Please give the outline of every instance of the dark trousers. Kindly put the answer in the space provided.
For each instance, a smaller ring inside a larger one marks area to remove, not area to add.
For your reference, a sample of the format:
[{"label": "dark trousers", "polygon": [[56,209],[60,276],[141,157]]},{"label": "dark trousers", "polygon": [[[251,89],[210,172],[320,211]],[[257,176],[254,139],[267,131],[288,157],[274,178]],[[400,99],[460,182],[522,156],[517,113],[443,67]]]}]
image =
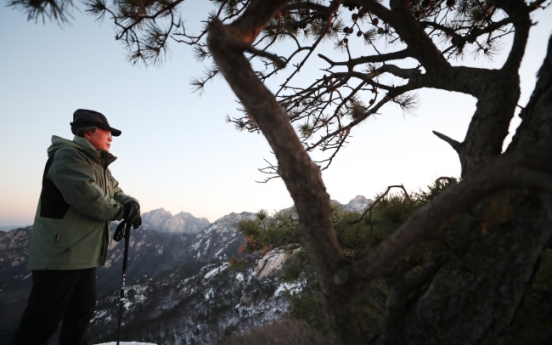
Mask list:
[{"label": "dark trousers", "polygon": [[24,312],[19,326],[12,341],[11,345],[46,345],[51,337],[56,331],[61,321],[61,328],[59,345],[79,345],[95,309],[96,295],[96,268],[76,270],[36,270],[32,272],[33,285],[28,302],[28,306]]}]

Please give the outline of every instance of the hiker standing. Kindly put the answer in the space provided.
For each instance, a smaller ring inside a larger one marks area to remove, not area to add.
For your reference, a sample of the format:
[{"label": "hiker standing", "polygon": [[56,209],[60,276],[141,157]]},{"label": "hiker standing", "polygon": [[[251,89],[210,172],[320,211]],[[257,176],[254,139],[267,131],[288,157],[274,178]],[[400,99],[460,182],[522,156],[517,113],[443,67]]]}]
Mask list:
[{"label": "hiker standing", "polygon": [[121,135],[121,131],[111,127],[104,115],[98,112],[80,109],[74,112],[70,130],[75,134],[73,142],[53,135],[51,145],[48,149],[48,158],[42,180],[42,189],[32,231],[28,262],[28,269],[32,271],[33,284],[27,306],[11,345],[45,345],[61,323],[59,345],[77,345],[81,340],[95,309],[96,297],[96,267],[105,263],[108,246],[110,221],[124,219],[136,229],[141,223],[139,202],[123,192],[107,167],[117,158],[109,153],[112,137]]}]

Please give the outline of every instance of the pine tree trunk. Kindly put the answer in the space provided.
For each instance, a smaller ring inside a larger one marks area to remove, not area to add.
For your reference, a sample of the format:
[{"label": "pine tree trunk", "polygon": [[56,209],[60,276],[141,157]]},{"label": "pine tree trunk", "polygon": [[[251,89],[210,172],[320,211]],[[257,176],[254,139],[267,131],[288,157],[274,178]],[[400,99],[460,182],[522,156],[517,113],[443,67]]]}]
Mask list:
[{"label": "pine tree trunk", "polygon": [[[379,344],[498,344],[512,319],[533,276],[537,262],[552,234],[552,198],[550,193],[524,190],[512,190],[495,196],[479,205],[473,210],[469,227],[465,234],[471,241],[463,256],[442,266],[423,292],[415,299],[410,301],[402,315],[394,315],[385,335],[379,338]],[[548,55],[541,69],[537,86],[527,107],[522,114],[523,122],[507,152],[515,152],[533,145],[552,141],[552,38],[548,50]],[[551,163],[534,161],[535,165]]]}]

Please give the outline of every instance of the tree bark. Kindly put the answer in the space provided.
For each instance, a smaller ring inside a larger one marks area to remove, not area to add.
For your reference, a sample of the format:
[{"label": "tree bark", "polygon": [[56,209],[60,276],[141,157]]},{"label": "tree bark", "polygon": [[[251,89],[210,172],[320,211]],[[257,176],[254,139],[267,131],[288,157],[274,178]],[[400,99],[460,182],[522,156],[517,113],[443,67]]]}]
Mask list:
[{"label": "tree bark", "polygon": [[[472,214],[472,222],[466,234],[472,241],[465,255],[457,261],[449,262],[440,269],[422,295],[405,308],[405,317],[396,319],[401,323],[400,328],[396,325],[379,339],[379,344],[497,344],[508,327],[532,277],[539,257],[552,235],[552,193],[543,191],[530,191],[522,189],[500,194],[478,206]],[[540,71],[537,85],[529,103],[522,115],[523,120],[508,151],[520,152],[529,146],[552,141],[552,38],[549,43],[548,54]],[[485,216],[496,210],[497,204],[503,209],[510,210],[506,217],[490,228],[485,222]],[[550,158],[533,159],[531,155],[526,156],[533,166],[550,164]]]},{"label": "tree bark", "polygon": [[[342,265],[347,265],[347,261],[341,251],[334,233],[330,200],[322,180],[319,167],[313,163],[296,134],[287,116],[272,94],[258,78],[243,54],[243,43],[249,43],[240,37],[250,39],[250,35],[243,31],[248,27],[254,35],[258,30],[247,25],[237,28],[239,23],[249,23],[246,12],[239,22],[234,22],[231,27],[227,27],[217,20],[213,20],[209,26],[208,46],[220,70],[248,112],[253,117],[274,151],[278,162],[278,171],[295,203],[300,221],[300,230],[318,274],[321,287],[323,300],[329,322],[337,337],[345,344],[359,344],[360,332],[357,322],[349,322],[355,319],[355,308],[347,277],[340,275]],[[255,22],[260,22],[259,17],[265,18],[264,24],[285,1],[264,2],[256,1]],[[239,37],[232,34],[239,31]]]}]

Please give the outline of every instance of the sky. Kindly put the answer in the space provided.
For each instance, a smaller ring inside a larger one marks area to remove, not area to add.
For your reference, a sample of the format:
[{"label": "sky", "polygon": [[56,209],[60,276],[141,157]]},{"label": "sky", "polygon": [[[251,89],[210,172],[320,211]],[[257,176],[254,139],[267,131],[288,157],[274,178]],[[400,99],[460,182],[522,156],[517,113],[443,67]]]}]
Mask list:
[{"label": "sky", "polygon": [[[239,116],[234,95],[223,78],[217,78],[200,94],[193,92],[189,80],[201,74],[205,67],[196,61],[190,48],[186,45],[173,43],[169,54],[161,66],[135,66],[127,62],[125,46],[114,39],[114,30],[109,20],[99,23],[91,16],[76,9],[70,25],[61,26],[53,22],[29,21],[22,12],[6,7],[4,2],[0,7],[0,158],[0,226],[20,226],[32,224],[40,192],[42,175],[52,134],[72,140],[69,124],[76,109],[90,109],[102,112],[113,126],[124,133],[112,141],[111,152],[119,159],[109,167],[123,190],[140,201],[142,212],[163,208],[174,214],[184,211],[212,222],[229,213],[265,209],[272,212],[289,207],[293,203],[282,181],[277,179],[265,184],[256,182],[266,177],[257,170],[266,165],[264,159],[272,160],[269,146],[262,135],[236,131],[225,119],[229,116]],[[445,143],[432,134],[432,129],[462,141],[475,107],[475,98],[434,89],[418,91],[420,103],[414,115],[405,115],[394,105],[383,107],[380,115],[366,121],[352,131],[352,138],[323,176],[327,190],[333,200],[346,203],[359,194],[370,198],[390,185],[401,184],[413,191],[424,187],[440,176],[460,176],[460,166],[456,153]],[[552,32],[551,8],[532,16],[538,25],[533,28],[521,70],[522,90],[520,105],[525,105],[534,87],[536,74],[545,56],[548,38]],[[211,7],[207,1],[190,0],[184,4],[189,27],[197,29]],[[492,63],[484,59],[462,62],[477,67],[498,68],[505,59],[500,55]],[[306,80],[311,72],[306,68],[298,76]],[[512,121],[511,133],[519,122],[517,118]],[[510,41],[505,41],[504,53],[509,50]]]}]

